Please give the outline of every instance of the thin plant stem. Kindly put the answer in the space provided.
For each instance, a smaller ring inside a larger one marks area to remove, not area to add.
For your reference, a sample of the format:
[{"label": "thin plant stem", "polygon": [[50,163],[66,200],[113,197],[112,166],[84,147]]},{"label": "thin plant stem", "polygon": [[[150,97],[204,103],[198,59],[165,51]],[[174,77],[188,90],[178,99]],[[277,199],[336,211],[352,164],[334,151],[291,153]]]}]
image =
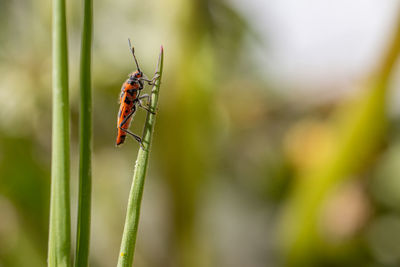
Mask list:
[{"label": "thin plant stem", "polygon": [[[152,136],[155,123],[156,115],[148,112],[144,128],[143,139],[143,143],[144,149],[140,147],[138,154],[133,176],[133,181],[130,192],[124,229],[121,243],[119,259],[118,260],[118,267],[125,267],[132,266],[133,260],[140,213],[141,203],[146,172],[148,165],[149,155]],[[156,74],[158,73],[159,77],[156,81],[152,90],[150,106],[150,110],[154,112],[157,110],[157,106],[163,66],[163,60],[164,54],[162,46],[156,70]]]},{"label": "thin plant stem", "polygon": [[48,258],[48,266],[63,266],[70,266],[70,249],[71,245],[70,236],[70,203],[69,184],[70,172],[69,131],[68,66],[67,37],[65,7],[65,0],[53,0],[52,39],[53,52],[52,77],[53,99],[52,122],[52,157],[51,180],[50,221],[49,229]]},{"label": "thin plant stem", "polygon": [[92,26],[93,28],[92,16],[93,12],[92,7],[92,0],[84,0],[84,12],[81,51],[80,74],[80,150],[79,173],[79,187],[78,204],[77,227],[76,244],[75,267],[83,267],[88,266],[88,262],[90,239],[91,207],[91,188],[92,178],[91,167],[92,137],[92,111],[91,78],[91,58],[92,36]]}]

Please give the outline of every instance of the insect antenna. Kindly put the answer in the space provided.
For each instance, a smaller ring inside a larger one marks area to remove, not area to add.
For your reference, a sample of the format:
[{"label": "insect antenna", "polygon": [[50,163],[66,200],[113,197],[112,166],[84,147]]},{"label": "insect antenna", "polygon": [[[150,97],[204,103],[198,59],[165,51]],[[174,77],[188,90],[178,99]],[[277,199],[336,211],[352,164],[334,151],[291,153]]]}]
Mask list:
[{"label": "insect antenna", "polygon": [[135,61],[137,68],[138,71],[141,72],[138,62],[135,56],[134,50],[134,46],[133,48],[131,44],[130,38],[128,38],[129,47],[131,51]]}]

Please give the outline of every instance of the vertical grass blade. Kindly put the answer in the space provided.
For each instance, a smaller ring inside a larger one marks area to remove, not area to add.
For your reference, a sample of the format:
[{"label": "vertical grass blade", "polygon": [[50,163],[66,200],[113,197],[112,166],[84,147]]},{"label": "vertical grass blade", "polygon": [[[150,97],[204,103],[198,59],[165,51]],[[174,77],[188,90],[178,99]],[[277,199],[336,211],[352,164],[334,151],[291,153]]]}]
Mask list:
[{"label": "vertical grass blade", "polygon": [[92,116],[91,75],[91,59],[92,33],[93,21],[92,16],[93,12],[92,7],[92,0],[84,0],[84,12],[81,51],[80,74],[80,150],[79,173],[79,187],[78,204],[77,227],[76,245],[75,266],[83,267],[88,266],[88,262],[90,239],[91,207],[91,171],[92,131]]},{"label": "vertical grass blade", "polygon": [[70,207],[69,184],[70,171],[69,134],[69,110],[68,77],[68,63],[67,40],[66,27],[65,0],[53,0],[52,39],[53,52],[52,75],[53,100],[52,121],[52,157],[51,180],[51,193],[48,259],[48,266],[70,266],[70,248],[71,244],[70,237]]},{"label": "vertical grass blade", "polygon": [[[145,177],[148,164],[149,154],[153,129],[154,127],[156,115],[151,113],[148,113],[145,124],[143,136],[143,141],[144,149],[140,148],[138,154],[133,177],[133,181],[130,192],[125,223],[118,262],[118,267],[127,267],[132,265],[134,254],[138,225],[140,214],[140,210],[143,191]],[[150,110],[155,112],[157,107],[160,86],[163,67],[163,60],[164,54],[162,46],[159,57],[156,72],[160,75],[155,84],[152,91],[151,97]]]}]

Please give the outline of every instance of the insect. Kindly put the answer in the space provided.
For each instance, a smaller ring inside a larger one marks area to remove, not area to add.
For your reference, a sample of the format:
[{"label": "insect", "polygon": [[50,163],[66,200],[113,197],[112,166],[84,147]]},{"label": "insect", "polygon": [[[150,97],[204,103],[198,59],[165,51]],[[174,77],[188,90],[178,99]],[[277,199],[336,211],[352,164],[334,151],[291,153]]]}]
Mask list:
[{"label": "insect", "polygon": [[150,111],[148,107],[142,104],[141,100],[146,98],[150,103],[150,97],[147,93],[140,96],[140,92],[144,89],[144,82],[146,82],[150,85],[153,85],[158,76],[156,73],[152,80],[147,79],[141,70],[135,55],[134,46],[133,48],[131,44],[130,39],[128,39],[129,47],[132,53],[137,69],[138,70],[129,74],[129,78],[124,82],[121,89],[120,102],[120,106],[118,114],[116,147],[124,143],[127,134],[131,135],[138,142],[143,149],[142,138],[128,130],[132,121],[133,115],[135,114],[137,106],[138,106],[144,109],[148,112],[155,113]]}]

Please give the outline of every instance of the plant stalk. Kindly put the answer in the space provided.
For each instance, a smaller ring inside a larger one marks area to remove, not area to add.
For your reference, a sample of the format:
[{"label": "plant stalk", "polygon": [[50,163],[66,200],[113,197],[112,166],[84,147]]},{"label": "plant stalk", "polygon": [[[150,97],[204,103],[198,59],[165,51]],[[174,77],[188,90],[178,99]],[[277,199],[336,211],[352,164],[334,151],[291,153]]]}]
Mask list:
[{"label": "plant stalk", "polygon": [[[130,192],[124,229],[123,233],[117,267],[125,267],[132,266],[134,255],[135,246],[139,220],[141,203],[146,172],[148,165],[149,155],[152,136],[155,123],[156,115],[148,112],[144,128],[143,137],[143,143],[144,149],[140,147],[138,154],[133,177],[133,181]],[[163,67],[163,60],[164,54],[162,46],[156,70],[156,74],[158,73],[159,77],[156,81],[153,87],[151,97],[150,110],[156,113]]]},{"label": "plant stalk", "polygon": [[68,60],[66,19],[65,10],[65,0],[53,0],[52,37],[53,54],[52,73],[53,108],[52,111],[52,156],[51,179],[51,192],[48,255],[48,266],[70,266],[70,249],[71,245],[70,236],[70,206],[69,183],[70,172],[69,131],[69,111],[68,78]]},{"label": "plant stalk", "polygon": [[92,175],[91,170],[92,136],[92,104],[91,81],[91,58],[92,36],[93,21],[92,16],[93,15],[92,0],[84,0],[84,12],[81,51],[80,74],[80,151],[79,174],[79,183],[78,206],[76,244],[75,267],[84,267],[88,266],[89,248],[90,244],[91,202]]}]

